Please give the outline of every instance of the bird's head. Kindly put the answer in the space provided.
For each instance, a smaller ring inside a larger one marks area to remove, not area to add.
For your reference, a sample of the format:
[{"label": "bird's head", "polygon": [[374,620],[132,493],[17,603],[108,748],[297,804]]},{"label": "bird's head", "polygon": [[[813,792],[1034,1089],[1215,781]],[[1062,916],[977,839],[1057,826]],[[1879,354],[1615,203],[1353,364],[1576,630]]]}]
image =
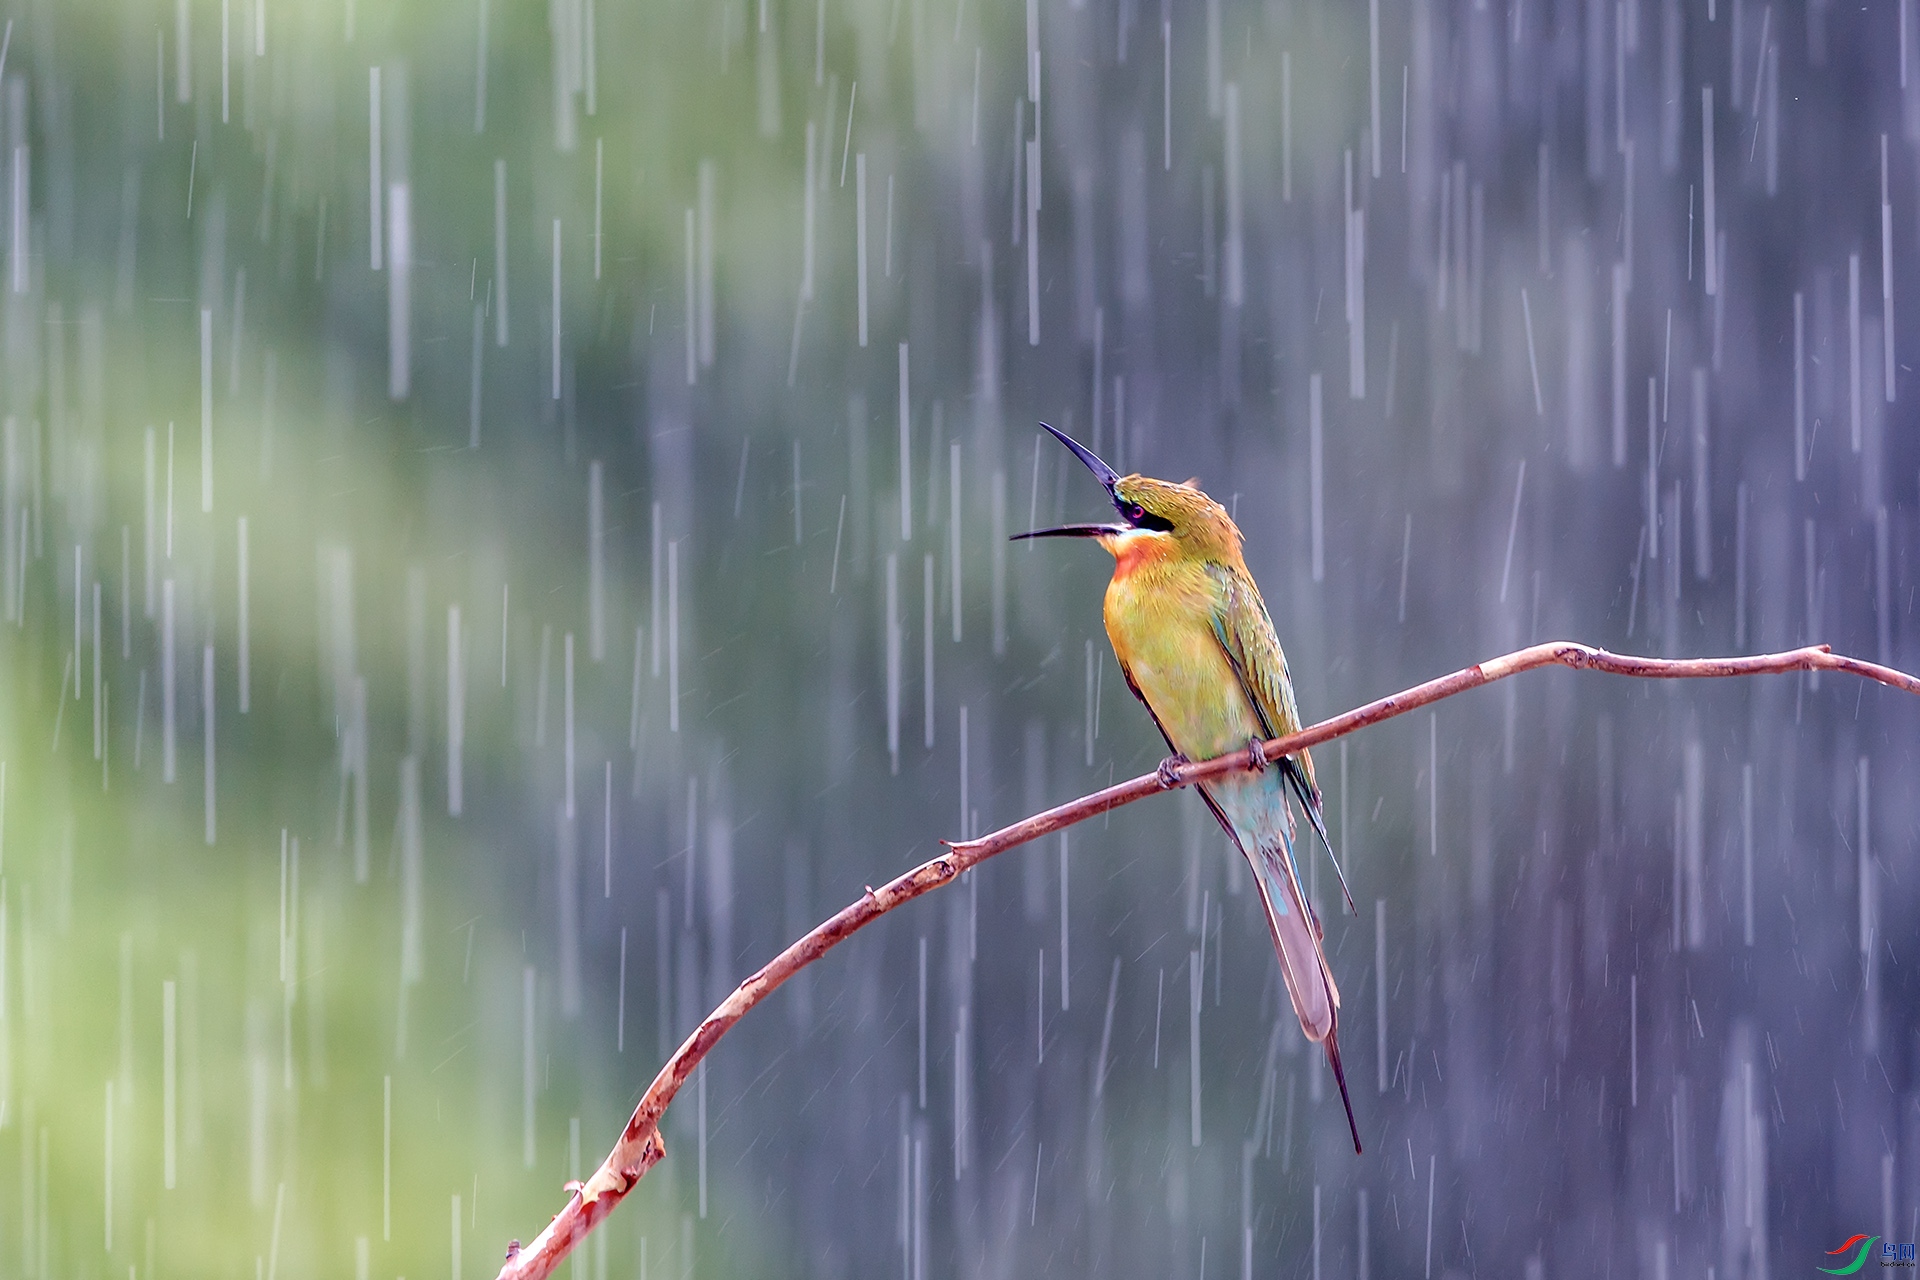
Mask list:
[{"label": "bird's head", "polygon": [[1138,474],[1120,476],[1098,456],[1063,433],[1042,422],[1042,426],[1071,451],[1086,465],[1106,490],[1118,514],[1118,522],[1071,524],[1014,535],[1015,540],[1042,537],[1091,537],[1119,559],[1129,559],[1141,553],[1229,561],[1239,558],[1241,535],[1225,509],[1192,483],[1174,483]]}]

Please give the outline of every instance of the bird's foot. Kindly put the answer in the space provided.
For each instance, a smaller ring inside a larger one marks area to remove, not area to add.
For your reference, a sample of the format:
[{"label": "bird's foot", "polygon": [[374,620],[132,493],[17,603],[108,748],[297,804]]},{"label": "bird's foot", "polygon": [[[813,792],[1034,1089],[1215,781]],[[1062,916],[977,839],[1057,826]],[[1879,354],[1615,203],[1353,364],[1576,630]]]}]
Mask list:
[{"label": "bird's foot", "polygon": [[1178,785],[1177,768],[1191,763],[1188,757],[1179,752],[1162,759],[1156,771],[1157,780],[1162,789],[1173,789]]},{"label": "bird's foot", "polygon": [[1256,736],[1249,739],[1247,751],[1248,770],[1256,773],[1264,771],[1268,766],[1269,762],[1265,756],[1263,740]]}]

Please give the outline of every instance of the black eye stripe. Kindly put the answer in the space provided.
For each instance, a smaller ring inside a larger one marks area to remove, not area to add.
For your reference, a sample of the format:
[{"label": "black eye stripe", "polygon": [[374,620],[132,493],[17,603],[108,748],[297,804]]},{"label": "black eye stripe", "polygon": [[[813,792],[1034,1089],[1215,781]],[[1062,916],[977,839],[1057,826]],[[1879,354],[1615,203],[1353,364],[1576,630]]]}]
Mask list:
[{"label": "black eye stripe", "polygon": [[1133,528],[1147,531],[1164,532],[1171,532],[1174,526],[1172,522],[1154,513],[1147,511],[1139,502],[1125,499],[1116,494],[1115,499],[1116,507],[1121,515]]}]

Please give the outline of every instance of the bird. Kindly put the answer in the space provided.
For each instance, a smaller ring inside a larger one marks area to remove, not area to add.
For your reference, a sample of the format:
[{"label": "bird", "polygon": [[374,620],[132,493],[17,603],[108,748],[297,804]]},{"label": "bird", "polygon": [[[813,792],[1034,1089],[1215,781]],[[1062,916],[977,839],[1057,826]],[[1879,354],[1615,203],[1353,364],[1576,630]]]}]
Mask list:
[{"label": "bird", "polygon": [[[1204,803],[1251,866],[1292,1006],[1307,1038],[1323,1046],[1339,1088],[1357,1155],[1363,1150],[1337,1043],[1340,994],[1323,950],[1323,929],[1302,887],[1289,794],[1297,801],[1331,858],[1311,757],[1304,749],[1269,764],[1260,743],[1302,728],[1287,661],[1242,550],[1243,536],[1225,508],[1202,492],[1195,481],[1174,483],[1138,474],[1123,476],[1070,436],[1042,422],[1102,483],[1120,518],[1117,522],[1072,524],[1015,534],[1013,540],[1052,537],[1090,538],[1115,557],[1115,567],[1102,604],[1105,628],[1128,688],[1145,707],[1173,753],[1159,768],[1163,783],[1174,785],[1177,764],[1247,751],[1248,769],[1197,784]],[[1350,912],[1353,902],[1336,859],[1333,864]]]}]

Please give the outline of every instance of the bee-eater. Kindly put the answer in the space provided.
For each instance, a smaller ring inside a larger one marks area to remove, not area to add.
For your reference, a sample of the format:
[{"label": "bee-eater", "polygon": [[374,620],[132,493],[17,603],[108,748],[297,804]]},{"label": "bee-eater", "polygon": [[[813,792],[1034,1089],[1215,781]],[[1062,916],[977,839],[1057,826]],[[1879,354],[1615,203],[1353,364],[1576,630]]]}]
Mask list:
[{"label": "bee-eater", "polygon": [[1204,802],[1252,867],[1286,986],[1305,1036],[1324,1046],[1341,1094],[1357,1153],[1362,1149],[1336,1041],[1339,994],[1322,948],[1322,929],[1307,899],[1294,853],[1294,825],[1287,794],[1295,796],[1324,844],[1327,838],[1311,760],[1305,749],[1271,764],[1257,756],[1259,742],[1298,731],[1301,723],[1286,660],[1265,605],[1243,558],[1241,533],[1226,510],[1191,483],[1175,484],[1137,474],[1121,476],[1089,450],[1054,428],[1041,424],[1085,464],[1105,488],[1121,519],[1118,523],[1069,525],[1015,535],[1016,539],[1052,536],[1092,538],[1115,557],[1115,568],[1104,598],[1104,623],[1126,684],[1147,709],[1174,753],[1161,772],[1179,763],[1248,749],[1250,769],[1197,785]]}]

